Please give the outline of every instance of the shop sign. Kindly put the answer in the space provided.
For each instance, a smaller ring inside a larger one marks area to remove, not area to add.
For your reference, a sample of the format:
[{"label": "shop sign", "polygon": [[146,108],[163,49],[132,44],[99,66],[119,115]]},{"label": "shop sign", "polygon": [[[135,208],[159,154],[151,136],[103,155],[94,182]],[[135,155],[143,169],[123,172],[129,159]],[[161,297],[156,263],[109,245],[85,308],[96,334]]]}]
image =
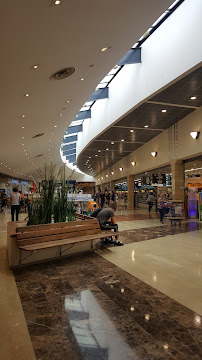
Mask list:
[{"label": "shop sign", "polygon": [[28,182],[27,181],[23,181],[22,180],[21,185],[24,186],[28,185]]},{"label": "shop sign", "polygon": [[152,174],[152,184],[166,184],[166,175],[164,174]]},{"label": "shop sign", "polygon": [[18,180],[12,179],[12,184],[18,184]]}]

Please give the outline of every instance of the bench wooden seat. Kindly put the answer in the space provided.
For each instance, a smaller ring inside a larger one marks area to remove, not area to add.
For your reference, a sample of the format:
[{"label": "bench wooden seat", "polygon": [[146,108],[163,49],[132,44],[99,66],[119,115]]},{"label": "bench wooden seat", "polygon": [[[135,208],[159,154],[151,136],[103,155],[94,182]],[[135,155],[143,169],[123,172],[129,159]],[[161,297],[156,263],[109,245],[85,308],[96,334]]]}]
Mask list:
[{"label": "bench wooden seat", "polygon": [[[19,248],[27,251],[31,251],[48,248],[58,246],[75,244],[81,242],[94,240],[108,237],[115,236],[115,233],[113,233],[110,231],[102,231],[101,233],[90,235],[83,236],[78,238],[72,238],[61,240],[50,241],[33,244],[34,243],[27,245],[20,245]],[[117,232],[116,235],[118,234]]]},{"label": "bench wooden seat", "polygon": [[[17,223],[15,223],[15,232],[13,228],[13,224],[9,224],[10,230],[10,239],[16,243],[15,247],[19,252],[18,256],[19,258],[18,264],[22,264],[26,260],[27,263],[45,260],[51,258],[59,257],[71,249],[70,253],[75,253],[86,251],[93,251],[94,247],[94,241],[103,238],[116,236],[118,234],[110,230],[101,231],[98,221],[99,220],[91,218],[92,221],[80,220],[72,222],[27,226],[21,226],[17,227]],[[22,256],[22,251],[29,252],[30,255]],[[11,244],[11,248],[15,244],[9,240]],[[47,256],[50,252],[55,255]],[[50,249],[57,248],[54,252]],[[75,244],[75,252],[72,249]],[[11,259],[11,266],[13,262]],[[81,245],[85,243],[87,245]]]}]

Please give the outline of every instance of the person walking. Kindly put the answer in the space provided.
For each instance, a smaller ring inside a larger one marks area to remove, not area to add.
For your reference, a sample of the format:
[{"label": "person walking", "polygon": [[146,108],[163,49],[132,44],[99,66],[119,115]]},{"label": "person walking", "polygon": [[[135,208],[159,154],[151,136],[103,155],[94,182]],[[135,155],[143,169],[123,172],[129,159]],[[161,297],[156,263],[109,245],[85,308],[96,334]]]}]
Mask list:
[{"label": "person walking", "polygon": [[7,201],[7,196],[5,191],[2,191],[1,197],[2,203],[2,211],[6,212],[4,211],[6,211]]},{"label": "person walking", "polygon": [[147,200],[149,214],[153,206],[153,203],[155,199],[152,193],[153,192],[150,192]]},{"label": "person walking", "polygon": [[102,191],[100,195],[101,205],[101,207],[102,209],[105,201],[105,195]]},{"label": "person walking", "polygon": [[20,207],[21,194],[19,193],[17,188],[15,188],[17,187],[13,188],[13,191],[11,195],[11,218],[13,222],[14,220],[14,216],[16,212],[16,221],[18,221],[18,218]]},{"label": "person walking", "polygon": [[112,189],[111,198],[111,203],[114,204],[115,202],[115,194],[113,190]]},{"label": "person walking", "polygon": [[164,198],[163,194],[160,194],[159,198],[158,199],[158,209],[160,216],[160,221],[163,225],[164,215]]}]

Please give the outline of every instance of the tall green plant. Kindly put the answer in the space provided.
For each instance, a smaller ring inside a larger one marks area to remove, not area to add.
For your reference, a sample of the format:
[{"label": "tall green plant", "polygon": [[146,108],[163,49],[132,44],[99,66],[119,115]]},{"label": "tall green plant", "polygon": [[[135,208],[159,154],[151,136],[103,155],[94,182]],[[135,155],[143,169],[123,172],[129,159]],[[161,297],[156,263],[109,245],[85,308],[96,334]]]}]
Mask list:
[{"label": "tall green plant", "polygon": [[54,222],[65,222],[67,217],[67,199],[68,189],[68,185],[66,185],[65,166],[61,168],[59,172],[59,175],[61,179],[61,185],[59,190],[58,188],[58,191],[54,201],[53,216],[54,214]]},{"label": "tall green plant", "polygon": [[48,165],[50,166],[45,165],[44,168],[44,172],[43,170],[39,171],[40,175],[42,179],[40,194],[40,197],[36,199],[33,198],[32,202],[32,206],[30,206],[29,213],[29,219],[28,224],[31,225],[44,224],[51,223],[52,214],[53,212],[54,194],[56,182],[55,167],[53,164]]}]

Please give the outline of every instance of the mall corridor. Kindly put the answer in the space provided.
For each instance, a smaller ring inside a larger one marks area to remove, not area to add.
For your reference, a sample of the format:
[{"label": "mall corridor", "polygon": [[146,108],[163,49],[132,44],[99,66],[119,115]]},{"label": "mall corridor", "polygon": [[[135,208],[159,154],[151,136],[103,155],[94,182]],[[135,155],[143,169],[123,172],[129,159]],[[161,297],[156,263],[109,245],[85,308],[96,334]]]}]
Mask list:
[{"label": "mall corridor", "polygon": [[124,242],[124,247],[103,247],[98,244],[96,252],[16,269],[12,272],[8,270],[6,254],[6,220],[9,220],[10,214],[0,214],[1,230],[1,280],[5,285],[1,297],[1,321],[5,330],[1,336],[1,343],[2,360],[12,359],[61,360],[65,359],[78,360],[121,360],[125,359],[144,360],[162,359],[189,360],[202,359],[202,304],[200,300],[202,296],[201,282],[202,238],[202,228],[198,221],[185,221],[180,228],[178,225],[171,227],[167,220],[162,226],[155,211],[150,215],[144,210],[139,209],[134,211],[118,210],[116,216],[120,232],[120,240]]}]

